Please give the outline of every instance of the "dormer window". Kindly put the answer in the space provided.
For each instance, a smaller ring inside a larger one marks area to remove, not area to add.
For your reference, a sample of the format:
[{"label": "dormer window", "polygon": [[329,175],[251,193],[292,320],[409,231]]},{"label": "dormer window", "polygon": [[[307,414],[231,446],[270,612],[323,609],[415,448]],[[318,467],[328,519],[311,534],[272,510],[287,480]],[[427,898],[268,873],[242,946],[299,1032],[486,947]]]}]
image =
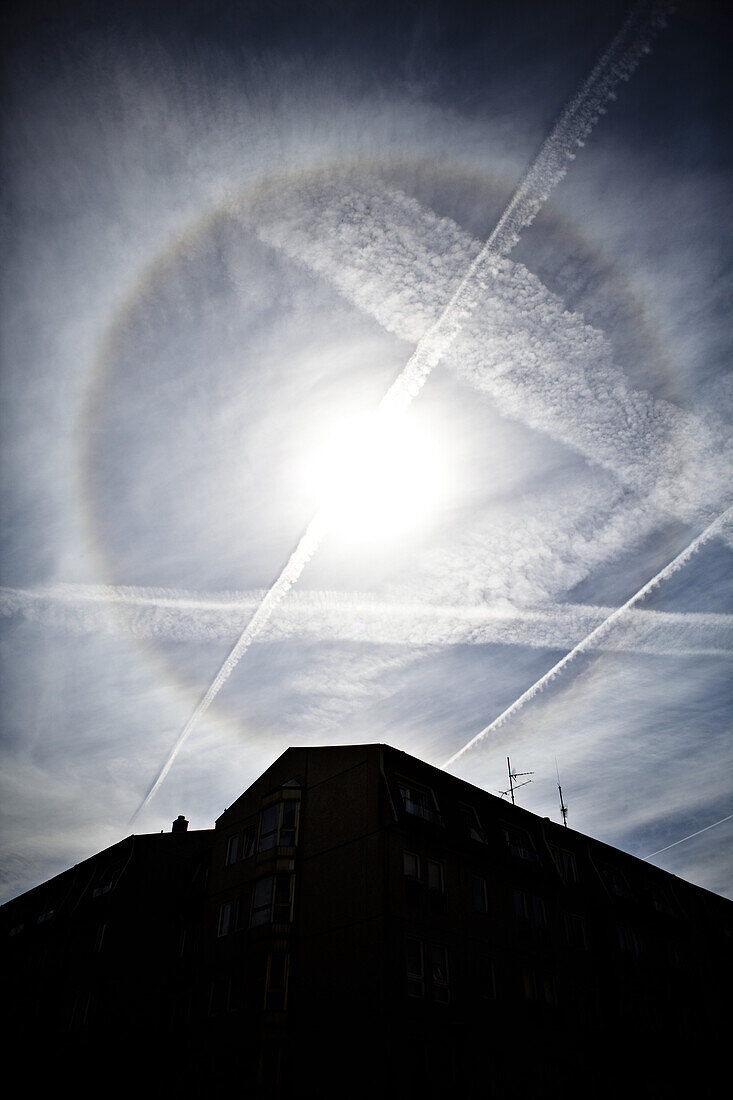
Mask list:
[{"label": "dormer window", "polygon": [[442,824],[442,819],[433,793],[429,788],[421,787],[405,780],[399,783],[399,790],[406,812],[437,824]]},{"label": "dormer window", "polygon": [[504,826],[503,830],[509,851],[515,857],[534,863],[538,863],[539,859],[531,838],[524,830]]},{"label": "dormer window", "polygon": [[487,840],[486,834],[483,829],[476,810],[472,806],[465,804],[458,804],[458,810],[460,815],[465,829],[471,839],[481,843],[486,844]]}]

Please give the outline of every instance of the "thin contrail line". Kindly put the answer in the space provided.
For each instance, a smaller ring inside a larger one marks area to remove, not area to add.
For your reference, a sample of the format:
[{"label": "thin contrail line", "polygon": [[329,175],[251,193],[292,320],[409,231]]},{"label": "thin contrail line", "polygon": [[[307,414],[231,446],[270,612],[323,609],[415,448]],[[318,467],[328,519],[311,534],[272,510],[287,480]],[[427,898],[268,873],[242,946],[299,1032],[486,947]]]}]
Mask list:
[{"label": "thin contrail line", "polygon": [[[439,317],[418,342],[409,360],[379,404],[380,416],[406,410],[460,330],[463,319],[471,313],[492,272],[493,265],[515,245],[523,228],[531,223],[556,184],[563,178],[576,148],[590,132],[620,80],[628,79],[644,53],[649,52],[651,39],[671,7],[668,3],[647,0],[637,5],[596,65],[559,117],[487,241]],[[131,823],[158,790],[182,746],[199,718],[204,714],[258,632],[263,628],[275,608],[300,576],[307,562],[318,548],[325,529],[325,516],[319,511],[309,525],[283,571],[266,596],[183,729],[147,794],[131,818]]]},{"label": "thin contrail line", "polygon": [[663,853],[672,848],[702,834],[711,829],[732,819],[733,819],[733,813],[707,826],[664,847],[641,858],[648,859]]},{"label": "thin contrail line", "polygon": [[167,775],[179,751],[195,725],[208,708],[248,648],[264,626],[277,605],[300,576],[305,566],[319,546],[327,524],[327,515],[322,508],[311,521],[291,557],[279,576],[262,600],[211,684],[183,728],[151,786],[130,820],[131,824],[153,796]]},{"label": "thin contrail line", "polygon": [[564,669],[574,658],[598,642],[599,636],[608,632],[626,612],[662,582],[682,568],[704,543],[721,532],[727,521],[733,517],[733,505],[720,515],[678,555],[583,639],[495,719],[441,765],[446,769],[514,715]]}]

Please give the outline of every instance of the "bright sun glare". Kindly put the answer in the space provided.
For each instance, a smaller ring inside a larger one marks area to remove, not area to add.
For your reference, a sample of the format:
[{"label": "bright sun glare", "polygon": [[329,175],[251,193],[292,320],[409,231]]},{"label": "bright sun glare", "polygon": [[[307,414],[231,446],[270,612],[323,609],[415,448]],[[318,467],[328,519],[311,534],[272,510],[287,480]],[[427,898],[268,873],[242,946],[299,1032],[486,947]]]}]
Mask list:
[{"label": "bright sun glare", "polygon": [[334,526],[352,537],[379,539],[403,533],[426,518],[441,496],[445,479],[438,445],[404,413],[395,415],[378,412],[347,418],[333,429],[312,469],[310,481],[321,506],[329,510]]}]

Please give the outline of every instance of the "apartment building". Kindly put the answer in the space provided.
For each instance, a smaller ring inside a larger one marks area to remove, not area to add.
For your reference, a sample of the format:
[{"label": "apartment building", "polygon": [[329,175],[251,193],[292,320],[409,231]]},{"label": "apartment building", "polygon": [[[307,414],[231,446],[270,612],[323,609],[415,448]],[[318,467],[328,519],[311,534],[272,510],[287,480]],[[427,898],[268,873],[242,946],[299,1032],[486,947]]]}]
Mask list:
[{"label": "apartment building", "polygon": [[129,1067],[147,1064],[150,1095],[287,1097],[431,1097],[680,1095],[691,1078],[699,1084],[723,1053],[730,1019],[732,903],[597,841],[513,805],[390,746],[372,745],[289,749],[220,816],[213,830],[187,832],[181,818],[170,835],[131,837],[1,908],[16,1033],[59,1038],[72,1059],[82,1050],[100,1072],[125,1048]]}]

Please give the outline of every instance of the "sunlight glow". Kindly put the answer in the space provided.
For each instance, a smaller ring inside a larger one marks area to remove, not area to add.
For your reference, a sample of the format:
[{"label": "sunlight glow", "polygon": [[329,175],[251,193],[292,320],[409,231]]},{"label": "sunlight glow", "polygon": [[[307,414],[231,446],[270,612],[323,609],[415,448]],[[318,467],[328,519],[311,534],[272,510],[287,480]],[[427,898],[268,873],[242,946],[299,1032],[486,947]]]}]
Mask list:
[{"label": "sunlight glow", "polygon": [[375,539],[387,538],[403,533],[426,519],[443,494],[446,481],[439,444],[403,412],[389,413],[380,410],[374,413],[351,417],[337,424],[330,433],[321,452],[307,473],[310,487],[329,514],[330,524],[352,537]]}]

